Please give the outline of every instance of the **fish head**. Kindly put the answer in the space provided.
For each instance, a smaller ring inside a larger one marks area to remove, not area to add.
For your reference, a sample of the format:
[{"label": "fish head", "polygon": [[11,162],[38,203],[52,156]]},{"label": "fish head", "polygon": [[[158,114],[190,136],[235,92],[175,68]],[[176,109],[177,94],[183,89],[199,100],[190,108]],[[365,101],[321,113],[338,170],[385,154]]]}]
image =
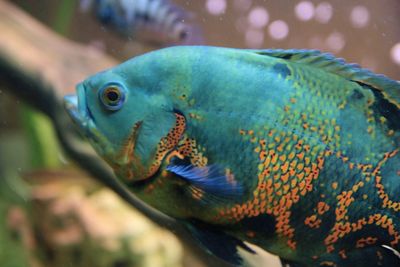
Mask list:
[{"label": "fish head", "polygon": [[174,129],[177,119],[177,115],[170,100],[164,92],[168,90],[168,86],[175,75],[169,75],[174,71],[172,66],[166,67],[162,56],[155,63],[152,55],[146,55],[135,58],[113,68],[94,75],[76,86],[76,95],[64,97],[64,104],[67,111],[83,135],[87,138],[98,154],[108,162],[118,175],[129,181],[143,180],[153,175],[159,168],[163,160],[174,146],[174,143],[165,145],[165,142],[175,142],[182,136],[183,130],[176,135],[174,140],[166,139],[170,131]]},{"label": "fish head", "polygon": [[[76,95],[69,95],[64,98],[65,106],[70,116],[81,132],[89,141],[99,155],[103,157],[106,161],[111,163],[117,160],[116,155],[122,148],[132,129],[132,125],[139,124],[143,117],[143,113],[145,102],[145,96],[143,91],[137,90],[129,90],[122,78],[116,77],[110,73],[105,72],[94,76],[77,85],[76,90]],[[131,102],[135,102],[134,107],[130,106]]]}]

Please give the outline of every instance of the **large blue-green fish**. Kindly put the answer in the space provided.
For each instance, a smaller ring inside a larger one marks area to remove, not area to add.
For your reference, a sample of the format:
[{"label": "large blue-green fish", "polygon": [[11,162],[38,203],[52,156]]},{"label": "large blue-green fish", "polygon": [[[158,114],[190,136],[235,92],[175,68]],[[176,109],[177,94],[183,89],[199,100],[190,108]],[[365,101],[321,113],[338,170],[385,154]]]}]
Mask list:
[{"label": "large blue-green fish", "polygon": [[97,151],[112,167],[120,180],[141,199],[161,211],[183,222],[208,252],[237,266],[244,263],[239,251],[256,252],[247,244],[252,244],[279,256],[285,262],[297,267],[334,266],[400,266],[400,86],[398,82],[315,50],[247,50],[200,46],[186,47],[182,46],[155,51],[132,59],[116,67],[90,77],[77,86],[77,96],[66,97],[66,106],[72,118]]}]

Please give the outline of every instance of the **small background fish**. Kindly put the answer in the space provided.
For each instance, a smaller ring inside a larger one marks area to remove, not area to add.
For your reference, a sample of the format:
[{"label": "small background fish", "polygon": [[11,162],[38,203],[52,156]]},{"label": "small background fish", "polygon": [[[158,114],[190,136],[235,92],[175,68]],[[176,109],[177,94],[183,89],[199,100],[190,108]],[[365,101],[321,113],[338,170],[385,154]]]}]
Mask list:
[{"label": "small background fish", "polygon": [[140,39],[158,43],[181,44],[197,44],[202,43],[202,40],[199,28],[193,22],[194,15],[175,5],[171,1],[165,0],[82,0],[80,7],[83,12],[92,12],[100,23],[111,30],[117,32],[120,36],[130,39]]}]

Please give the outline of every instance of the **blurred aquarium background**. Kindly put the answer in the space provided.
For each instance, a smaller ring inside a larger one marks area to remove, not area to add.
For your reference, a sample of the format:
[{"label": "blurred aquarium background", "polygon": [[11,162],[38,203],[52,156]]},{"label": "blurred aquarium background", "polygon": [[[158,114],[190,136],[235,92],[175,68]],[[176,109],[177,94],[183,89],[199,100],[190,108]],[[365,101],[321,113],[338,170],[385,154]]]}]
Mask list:
[{"label": "blurred aquarium background", "polygon": [[[79,267],[188,266],[206,266],[188,252],[172,234],[155,226],[122,201],[115,194],[96,183],[76,167],[60,148],[49,120],[34,109],[0,87],[0,266],[11,267],[29,266],[38,267],[50,266],[59,267],[70,266]],[[178,7],[185,25],[190,25],[192,31],[189,44],[201,44],[242,48],[298,48],[323,50],[400,81],[400,0],[314,0],[310,1],[286,0],[169,0],[170,3]],[[37,1],[15,0],[10,2],[53,30],[69,39],[104,51],[119,61],[165,46],[186,43],[174,37],[159,38],[164,32],[151,31],[142,33],[142,28],[137,27],[135,35],[128,36],[117,33],[115,29],[100,24],[89,10],[79,0],[41,0]]]}]

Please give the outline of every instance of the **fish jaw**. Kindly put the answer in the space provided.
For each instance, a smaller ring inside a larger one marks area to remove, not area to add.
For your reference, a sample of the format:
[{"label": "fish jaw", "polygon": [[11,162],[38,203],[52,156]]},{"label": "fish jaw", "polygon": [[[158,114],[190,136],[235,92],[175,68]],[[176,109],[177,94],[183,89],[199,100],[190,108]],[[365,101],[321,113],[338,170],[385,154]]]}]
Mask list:
[{"label": "fish jaw", "polygon": [[64,106],[73,121],[86,136],[89,129],[89,125],[92,124],[94,127],[93,119],[91,118],[89,110],[87,106],[85,94],[85,89],[83,85],[79,83],[76,90],[76,95],[66,95],[64,98]]},{"label": "fish jaw", "polygon": [[79,84],[76,89],[76,95],[73,94],[64,96],[64,106],[67,112],[74,123],[78,128],[81,133],[91,142],[93,146],[96,150],[101,156],[106,156],[107,152],[110,153],[109,149],[104,149],[109,147],[106,139],[99,131],[96,126],[93,118],[87,104],[85,92],[85,88],[83,84]]}]

